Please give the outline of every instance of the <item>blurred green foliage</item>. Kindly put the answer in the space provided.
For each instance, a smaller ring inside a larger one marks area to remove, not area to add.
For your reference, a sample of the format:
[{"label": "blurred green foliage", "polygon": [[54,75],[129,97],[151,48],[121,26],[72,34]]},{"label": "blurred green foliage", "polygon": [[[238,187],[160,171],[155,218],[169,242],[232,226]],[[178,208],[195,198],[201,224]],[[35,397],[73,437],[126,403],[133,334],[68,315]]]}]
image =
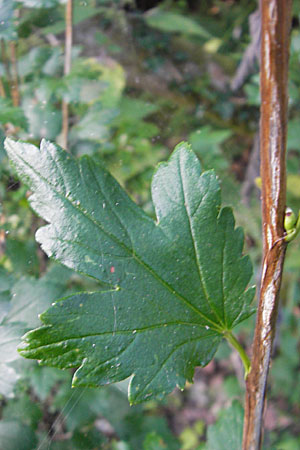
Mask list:
[{"label": "blurred green foliage", "polygon": [[[208,0],[201,2],[173,1],[149,2],[151,8],[147,10],[148,2],[108,0],[74,0],[74,43],[72,51],[72,68],[69,75],[63,76],[64,56],[65,0],[0,0],[0,28],[1,50],[0,77],[0,352],[0,447],[7,449],[146,449],[176,449],[235,448],[215,446],[225,441],[223,432],[231,429],[225,418],[242,414],[238,403],[233,403],[230,410],[222,414],[215,425],[207,426],[233,398],[242,401],[244,389],[227,345],[221,345],[213,371],[199,379],[183,393],[176,392],[164,401],[129,408],[126,397],[127,381],[101,390],[70,390],[71,373],[40,366],[19,357],[16,348],[22,333],[38,325],[38,314],[60,296],[92,287],[92,281],[50,263],[38,248],[33,238],[34,232],[42,223],[29,210],[26,186],[21,185],[7,162],[2,143],[6,134],[38,144],[42,137],[62,143],[62,100],[68,101],[70,118],[69,151],[78,156],[86,153],[103,162],[117,179],[149,214],[153,213],[149,190],[152,173],[157,162],[167,158],[174,145],[184,139],[190,140],[205,170],[213,167],[222,180],[223,201],[235,207],[237,222],[245,228],[247,247],[255,267],[253,283],[259,280],[261,248],[259,194],[255,187],[249,199],[242,198],[254,135],[258,129],[259,113],[259,86],[258,65],[248,74],[237,92],[230,90],[230,83],[249,43],[248,16],[256,9],[256,0],[228,1]],[[288,250],[282,289],[265,433],[265,449],[292,450],[299,448],[300,386],[299,370],[300,314],[300,244],[295,242]],[[291,41],[289,92],[290,116],[288,135],[288,205],[299,210],[300,174],[298,127],[300,122],[300,80],[299,73],[300,51],[300,1],[293,1],[293,26]],[[250,346],[255,319],[238,329],[246,346]],[[19,106],[14,101],[14,69],[18,74]],[[12,43],[17,47],[17,64],[12,63]],[[223,379],[220,391],[215,387],[219,376]],[[206,388],[200,391],[204,380]]]}]

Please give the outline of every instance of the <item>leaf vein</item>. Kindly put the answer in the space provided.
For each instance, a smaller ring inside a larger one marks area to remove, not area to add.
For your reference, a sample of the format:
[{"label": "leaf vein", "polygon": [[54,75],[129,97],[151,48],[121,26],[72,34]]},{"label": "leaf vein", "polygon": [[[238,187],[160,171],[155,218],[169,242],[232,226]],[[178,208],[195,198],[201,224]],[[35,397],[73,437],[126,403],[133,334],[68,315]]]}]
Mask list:
[{"label": "leaf vein", "polygon": [[161,364],[158,369],[155,373],[151,378],[150,380],[143,388],[139,393],[140,393],[144,392],[147,388],[153,381],[159,373],[163,368],[166,363],[179,348],[191,342],[196,341],[203,339],[208,338],[212,336],[216,336],[213,334],[208,334],[208,335],[190,339],[185,341],[184,342],[179,344],[174,348],[173,349]]},{"label": "leaf vein", "polygon": [[215,310],[210,299],[204,280],[202,269],[200,262],[200,256],[197,249],[196,242],[191,221],[190,218],[189,212],[187,209],[187,203],[185,193],[184,184],[183,186],[184,180],[184,178],[182,174],[181,163],[181,161],[179,161],[179,169],[182,192],[184,203],[184,205],[189,225],[190,233],[191,233],[194,252],[198,270],[199,278],[202,288],[204,294],[207,302],[211,310],[211,311],[215,316],[217,320],[221,325],[222,326],[223,325],[221,320],[219,316]]},{"label": "leaf vein", "polygon": [[[57,196],[61,197],[71,205],[76,211],[80,212],[83,216],[89,220],[105,234],[113,241],[115,242],[126,251],[133,256],[136,261],[140,264],[157,280],[172,294],[185,304],[203,319],[210,323],[216,328],[216,323],[209,318],[189,301],[174,289],[164,280],[145,263],[136,253],[132,253],[130,249],[115,236],[105,229],[102,224],[97,221],[86,212],[72,202],[55,189],[55,187],[30,164],[19,155],[15,157],[19,157],[25,165],[28,167],[46,183],[54,192]],[[222,327],[223,326],[219,327],[219,331],[222,332]]]},{"label": "leaf vein", "polygon": [[[200,328],[204,328],[208,331],[205,326],[198,323],[175,321],[177,322],[173,322],[158,324],[142,328],[136,328],[129,330],[118,330],[114,331],[112,330],[99,333],[83,334],[85,335],[68,337],[61,340],[51,342],[50,344],[40,345],[39,343],[39,348],[44,347],[50,347],[54,344],[59,344],[66,341],[79,340],[85,338],[96,337],[100,337],[106,335],[130,335],[130,334],[134,335],[140,333],[146,332],[160,328],[171,326],[185,325],[190,326],[196,326]],[[212,327],[209,329],[218,333],[220,332]],[[95,316],[95,312],[93,313],[89,313],[93,316]],[[49,329],[49,325],[45,325],[45,329],[46,327]],[[68,317],[70,317],[70,313],[68,311]],[[205,337],[209,334],[206,333],[204,337]],[[202,339],[202,336],[198,337]],[[197,337],[193,339],[198,339]],[[52,328],[51,324],[50,328]]]}]

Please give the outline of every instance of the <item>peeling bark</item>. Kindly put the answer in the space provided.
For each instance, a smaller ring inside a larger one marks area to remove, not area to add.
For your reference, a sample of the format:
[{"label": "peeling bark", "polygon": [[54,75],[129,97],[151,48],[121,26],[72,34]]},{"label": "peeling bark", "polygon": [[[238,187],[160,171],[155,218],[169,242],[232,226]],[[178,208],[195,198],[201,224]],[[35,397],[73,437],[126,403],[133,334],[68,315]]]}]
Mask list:
[{"label": "peeling bark", "polygon": [[285,156],[286,147],[288,94],[287,89],[288,72],[289,40],[291,21],[291,8],[292,0],[261,0],[261,14],[262,20],[261,39],[261,109],[260,140],[262,191],[263,247],[263,264],[260,297],[252,353],[252,369],[246,381],[246,393],[243,450],[256,450],[261,448],[262,436],[262,425],[268,372],[275,331],[279,296],[286,245],[285,241],[279,240],[283,235],[284,231],[283,224],[285,209],[286,181]]}]

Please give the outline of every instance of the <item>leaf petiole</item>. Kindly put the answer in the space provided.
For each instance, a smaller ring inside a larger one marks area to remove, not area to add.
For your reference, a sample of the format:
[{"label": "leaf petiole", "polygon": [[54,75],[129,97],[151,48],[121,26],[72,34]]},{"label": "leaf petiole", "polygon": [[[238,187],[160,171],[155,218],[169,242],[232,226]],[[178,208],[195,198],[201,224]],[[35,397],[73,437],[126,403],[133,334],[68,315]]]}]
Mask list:
[{"label": "leaf petiole", "polygon": [[245,379],[246,379],[251,370],[251,365],[250,360],[247,354],[244,349],[238,341],[231,331],[225,331],[224,336],[231,345],[237,350],[242,361],[244,366],[245,372]]}]

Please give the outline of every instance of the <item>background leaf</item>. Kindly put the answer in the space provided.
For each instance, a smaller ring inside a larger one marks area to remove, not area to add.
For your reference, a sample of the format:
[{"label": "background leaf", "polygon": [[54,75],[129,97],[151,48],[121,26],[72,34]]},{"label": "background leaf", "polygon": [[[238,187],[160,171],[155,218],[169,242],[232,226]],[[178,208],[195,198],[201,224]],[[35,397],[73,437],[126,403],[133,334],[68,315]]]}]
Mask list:
[{"label": "background leaf", "polygon": [[[50,306],[52,302],[62,296],[65,290],[65,284],[64,273],[58,281],[49,279],[49,274],[38,280],[28,277],[20,279],[14,286],[12,290],[12,295],[11,308],[6,320],[13,322],[23,322],[27,328],[33,328],[40,325],[38,317],[41,312]],[[53,274],[53,270],[49,272]]]},{"label": "background leaf", "polygon": [[238,401],[234,401],[230,407],[222,411],[219,418],[216,423],[208,428],[207,442],[203,450],[240,450],[242,445],[243,423],[244,412],[242,407]]},{"label": "background leaf", "polygon": [[8,40],[12,40],[17,38],[17,33],[14,24],[14,1],[0,0],[0,15],[1,19],[0,26],[0,39]]},{"label": "background leaf", "polygon": [[0,448],[8,450],[14,450],[17,448],[24,450],[30,450],[35,447],[37,441],[33,431],[29,427],[22,424],[16,421],[0,421]]},{"label": "background leaf", "polygon": [[173,12],[164,11],[158,8],[156,8],[147,14],[146,19],[147,24],[153,27],[166,32],[174,32],[188,34],[207,38],[211,37],[207,30],[200,25],[192,19],[189,18]]}]

